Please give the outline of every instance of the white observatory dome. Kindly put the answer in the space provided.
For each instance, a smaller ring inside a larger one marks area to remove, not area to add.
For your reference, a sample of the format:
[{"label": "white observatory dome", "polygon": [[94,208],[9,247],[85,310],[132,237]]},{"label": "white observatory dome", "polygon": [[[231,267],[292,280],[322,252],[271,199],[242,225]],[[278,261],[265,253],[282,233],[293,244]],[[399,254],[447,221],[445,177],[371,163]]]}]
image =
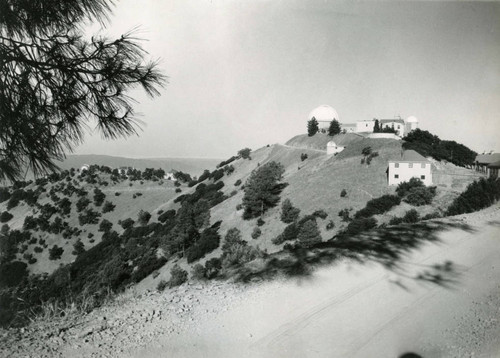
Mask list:
[{"label": "white observatory dome", "polygon": [[411,116],[406,119],[406,123],[418,123],[418,119],[414,116]]},{"label": "white observatory dome", "polygon": [[309,121],[313,116],[316,120],[321,121],[331,121],[335,118],[338,122],[339,121],[339,117],[337,111],[333,108],[331,106],[325,105],[321,105],[311,111],[308,117]]}]

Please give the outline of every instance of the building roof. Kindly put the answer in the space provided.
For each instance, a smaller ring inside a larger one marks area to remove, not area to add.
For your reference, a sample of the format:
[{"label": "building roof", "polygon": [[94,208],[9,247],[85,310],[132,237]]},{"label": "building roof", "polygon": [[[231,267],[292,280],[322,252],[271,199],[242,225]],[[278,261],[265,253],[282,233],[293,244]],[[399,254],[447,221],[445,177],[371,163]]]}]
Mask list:
[{"label": "building roof", "polygon": [[330,106],[326,105],[322,105],[318,107],[317,107],[311,111],[308,117],[309,120],[313,118],[313,117],[318,121],[331,121],[334,119],[339,120],[339,116],[336,110]]},{"label": "building roof", "polygon": [[492,163],[488,165],[488,168],[500,168],[500,161],[499,161]]},{"label": "building roof", "polygon": [[492,153],[490,154],[482,154],[477,156],[475,161],[481,164],[489,164],[494,163],[500,161],[500,153]]},{"label": "building roof", "polygon": [[397,159],[389,160],[392,162],[429,162],[426,158],[417,152],[413,150],[405,150],[402,154],[401,158]]},{"label": "building roof", "polygon": [[396,123],[405,124],[404,120],[402,119],[380,119],[379,122],[381,124],[390,123],[394,123],[392,122]]}]

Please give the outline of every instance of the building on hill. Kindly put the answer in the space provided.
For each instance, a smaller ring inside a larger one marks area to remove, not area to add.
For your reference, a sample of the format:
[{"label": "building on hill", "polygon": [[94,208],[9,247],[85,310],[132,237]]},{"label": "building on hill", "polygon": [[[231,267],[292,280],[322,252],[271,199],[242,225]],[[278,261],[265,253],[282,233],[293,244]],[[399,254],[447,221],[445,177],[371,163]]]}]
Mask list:
[{"label": "building on hill", "polygon": [[432,163],[414,150],[407,150],[402,153],[401,159],[389,160],[387,174],[388,172],[388,185],[397,185],[402,182],[408,181],[414,177],[419,178],[427,186],[432,184]]},{"label": "building on hill", "polygon": [[85,164],[81,166],[80,171],[80,172],[87,171],[89,170],[90,166],[89,164]]},{"label": "building on hill", "polygon": [[338,113],[335,109],[330,106],[326,105],[322,105],[317,107],[311,111],[308,117],[308,121],[315,117],[318,123],[318,127],[320,131],[328,131],[329,127],[332,120],[335,119],[340,122]]},{"label": "building on hill", "polygon": [[419,122],[417,118],[413,116],[403,119],[401,117],[392,119],[375,119],[358,121],[355,123],[341,123],[338,113],[335,109],[328,105],[322,105],[317,107],[310,112],[308,117],[308,121],[313,118],[317,119],[319,131],[324,133],[328,131],[331,121],[335,118],[339,123],[343,133],[373,133],[374,131],[376,121],[378,120],[381,132],[385,128],[393,128],[399,138],[403,137],[413,130],[417,128]]},{"label": "building on hill", "polygon": [[128,171],[134,169],[133,167],[123,166],[122,166],[118,168],[118,173],[121,175],[127,175]]},{"label": "building on hill", "polygon": [[491,152],[489,153],[485,153],[478,155],[477,156],[475,160],[475,167],[476,171],[483,173],[484,173],[489,177],[491,176],[491,172],[490,174],[491,169],[497,169],[493,167],[490,168],[489,166],[498,162],[500,162],[500,153],[495,153]]},{"label": "building on hill", "polygon": [[500,161],[498,161],[488,165],[488,177],[493,179],[497,179],[499,177]]},{"label": "building on hill", "polygon": [[343,146],[338,145],[333,141],[331,141],[327,143],[327,153],[328,155],[332,154],[336,154],[339,153],[345,149],[345,147]]}]

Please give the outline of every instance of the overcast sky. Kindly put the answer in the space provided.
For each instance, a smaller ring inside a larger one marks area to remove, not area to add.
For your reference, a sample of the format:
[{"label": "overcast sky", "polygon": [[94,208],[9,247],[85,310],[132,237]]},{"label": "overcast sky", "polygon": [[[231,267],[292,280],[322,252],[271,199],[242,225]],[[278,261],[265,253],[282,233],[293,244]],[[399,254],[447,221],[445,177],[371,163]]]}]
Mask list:
[{"label": "overcast sky", "polygon": [[141,25],[141,36],[149,40],[143,44],[152,57],[161,59],[161,67],[170,80],[161,97],[152,100],[139,93],[137,109],[145,123],[139,137],[132,137],[126,140],[104,141],[96,134],[87,136],[86,142],[77,149],[77,154],[104,154],[135,157],[200,157],[227,158],[243,147],[255,149],[267,144],[282,143],[294,136],[305,132],[309,111],[324,103],[335,108],[344,123],[367,119],[417,116],[421,127],[444,139],[456,140],[479,152],[500,149],[500,3],[424,2],[258,1],[254,0],[226,1],[194,1],[122,0],[117,3],[111,22],[103,32],[117,35]]}]

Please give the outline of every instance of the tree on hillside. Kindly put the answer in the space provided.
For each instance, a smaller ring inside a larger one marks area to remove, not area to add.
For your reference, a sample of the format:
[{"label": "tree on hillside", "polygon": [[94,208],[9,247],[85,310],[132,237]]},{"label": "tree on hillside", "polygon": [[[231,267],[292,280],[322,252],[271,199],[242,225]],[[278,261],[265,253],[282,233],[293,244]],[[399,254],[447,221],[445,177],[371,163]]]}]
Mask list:
[{"label": "tree on hillside", "polygon": [[249,159],[250,161],[251,157],[250,158],[251,149],[249,148],[246,148],[239,150],[237,154],[239,154],[237,155],[243,159]]},{"label": "tree on hillside", "polygon": [[85,128],[94,125],[104,138],[112,139],[129,136],[136,133],[137,123],[129,92],[135,87],[141,86],[149,96],[159,95],[159,89],[166,81],[166,77],[159,72],[157,62],[144,62],[145,52],[133,32],[129,32],[116,39],[109,39],[101,36],[85,37],[84,28],[87,23],[97,21],[104,24],[111,12],[112,2],[105,0],[86,0],[78,1],[46,0],[42,1],[1,1],[0,6],[0,130],[0,179],[15,179],[20,177],[25,167],[31,168],[36,175],[58,168],[54,161],[62,159],[67,151],[83,141]]},{"label": "tree on hillside", "polygon": [[375,133],[379,133],[380,131],[380,124],[378,119],[375,119],[375,122],[373,132]]},{"label": "tree on hillside", "polygon": [[243,219],[250,219],[261,215],[269,208],[274,206],[279,202],[281,190],[284,188],[284,184],[280,183],[285,170],[282,164],[272,161],[261,166],[252,172],[245,184],[245,192],[242,203],[244,208]]},{"label": "tree on hillside", "polygon": [[329,136],[333,136],[338,134],[341,132],[341,128],[339,122],[335,119],[333,119],[330,123],[329,129],[328,130],[328,134]]},{"label": "tree on hillside", "polygon": [[319,127],[318,123],[315,117],[313,117],[307,122],[307,126],[308,136],[313,136],[318,132],[319,128]]}]

